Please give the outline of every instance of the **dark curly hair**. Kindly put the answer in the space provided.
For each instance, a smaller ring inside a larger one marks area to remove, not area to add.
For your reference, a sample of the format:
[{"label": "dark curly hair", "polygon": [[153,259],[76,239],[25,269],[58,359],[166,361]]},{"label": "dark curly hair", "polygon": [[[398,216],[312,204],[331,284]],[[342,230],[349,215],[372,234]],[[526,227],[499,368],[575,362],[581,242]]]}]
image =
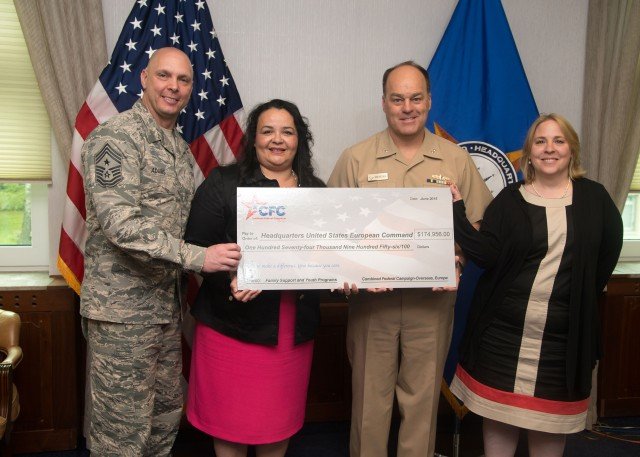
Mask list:
[{"label": "dark curly hair", "polygon": [[243,141],[243,151],[239,160],[239,170],[241,179],[252,175],[259,166],[255,145],[259,116],[270,108],[286,110],[293,118],[298,137],[298,144],[292,167],[298,177],[300,187],[324,187],[323,181],[316,177],[312,161],[311,145],[313,144],[313,137],[306,119],[301,114],[297,106],[291,102],[279,99],[274,99],[256,106],[248,115],[245,135]]}]

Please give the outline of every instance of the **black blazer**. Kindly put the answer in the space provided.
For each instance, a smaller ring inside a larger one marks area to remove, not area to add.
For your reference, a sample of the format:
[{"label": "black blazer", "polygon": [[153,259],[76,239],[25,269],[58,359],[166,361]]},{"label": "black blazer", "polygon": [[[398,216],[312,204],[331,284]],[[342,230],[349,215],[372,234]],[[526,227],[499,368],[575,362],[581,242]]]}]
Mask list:
[{"label": "black blazer", "polygon": [[[276,345],[278,334],[280,291],[263,291],[255,298],[246,303],[235,300],[230,292],[230,277],[227,271],[203,275],[204,279],[191,310],[196,319],[223,334],[243,341],[268,345]],[[238,165],[215,168],[197,190],[192,204],[185,234],[185,240],[190,243],[205,247],[221,243],[236,242],[237,225],[236,220],[237,210],[236,203],[237,187],[278,187],[277,181],[268,179],[258,170],[250,177],[240,180]],[[295,339],[296,345],[312,339],[319,323],[319,299],[317,291],[305,290],[296,293],[296,316]],[[322,185],[319,180],[308,187]]]}]

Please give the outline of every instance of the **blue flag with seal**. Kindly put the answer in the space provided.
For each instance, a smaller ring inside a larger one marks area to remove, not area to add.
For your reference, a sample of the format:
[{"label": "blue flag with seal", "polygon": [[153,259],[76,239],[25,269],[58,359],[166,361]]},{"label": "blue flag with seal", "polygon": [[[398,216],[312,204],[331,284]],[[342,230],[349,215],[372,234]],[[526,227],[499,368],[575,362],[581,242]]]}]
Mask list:
[{"label": "blue flag with seal", "polygon": [[[539,114],[503,8],[500,0],[459,0],[448,26],[428,68],[432,90],[432,107],[425,126],[433,132],[458,144],[469,152],[494,197],[506,185],[519,180],[521,150],[527,130]],[[457,363],[457,351],[466,323],[466,318],[477,280],[483,270],[470,262],[466,265],[455,306],[454,329],[444,374],[443,393],[460,419],[466,413],[448,389],[448,385],[453,377]]]}]

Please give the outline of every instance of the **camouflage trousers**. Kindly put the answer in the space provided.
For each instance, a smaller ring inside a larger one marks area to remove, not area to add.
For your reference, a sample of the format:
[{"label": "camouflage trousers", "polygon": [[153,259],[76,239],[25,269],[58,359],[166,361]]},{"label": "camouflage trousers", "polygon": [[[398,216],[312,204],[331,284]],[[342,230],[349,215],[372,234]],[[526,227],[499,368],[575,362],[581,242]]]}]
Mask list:
[{"label": "camouflage trousers", "polygon": [[172,323],[151,325],[125,324],[83,319],[83,326],[88,343],[87,352],[87,366],[88,376],[85,414],[88,421],[87,445],[93,456],[169,456],[176,436],[182,413],[183,401],[181,382],[181,332],[178,317]]}]

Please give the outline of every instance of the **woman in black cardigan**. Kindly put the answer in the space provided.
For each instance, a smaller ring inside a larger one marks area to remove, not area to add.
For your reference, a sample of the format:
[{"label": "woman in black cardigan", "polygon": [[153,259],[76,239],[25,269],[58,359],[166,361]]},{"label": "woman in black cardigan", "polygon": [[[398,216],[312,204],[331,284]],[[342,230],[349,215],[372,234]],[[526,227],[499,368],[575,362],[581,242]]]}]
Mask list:
[{"label": "woman in black cardigan", "polygon": [[[230,277],[225,273],[205,275],[191,312],[197,320],[194,337],[186,416],[195,427],[213,436],[215,452],[218,457],[247,455],[247,445],[256,445],[256,456],[284,456],[289,437],[302,427],[304,415],[313,348],[313,339],[319,320],[319,300],[317,292],[238,290],[235,273]],[[238,165],[214,169],[195,193],[184,239],[191,243],[204,246],[236,241],[237,187],[324,187],[324,183],[315,176],[311,160],[312,134],[295,104],[275,99],[256,107],[248,116],[244,152]]]},{"label": "woman in black cardigan", "polygon": [[566,434],[581,431],[584,426],[591,388],[591,377],[600,349],[597,301],[615,266],[622,246],[622,223],[620,214],[603,186],[584,177],[579,160],[579,140],[573,128],[564,118],[556,114],[540,115],[530,128],[525,141],[521,160],[525,181],[507,186],[486,209],[480,232],[474,230],[465,217],[464,204],[453,184],[455,238],[467,257],[486,269],[478,283],[460,350],[460,360],[451,389],[470,410],[484,417],[483,426],[485,453],[488,457],[515,455],[520,428],[527,429],[530,455],[559,456],[563,454]]}]

